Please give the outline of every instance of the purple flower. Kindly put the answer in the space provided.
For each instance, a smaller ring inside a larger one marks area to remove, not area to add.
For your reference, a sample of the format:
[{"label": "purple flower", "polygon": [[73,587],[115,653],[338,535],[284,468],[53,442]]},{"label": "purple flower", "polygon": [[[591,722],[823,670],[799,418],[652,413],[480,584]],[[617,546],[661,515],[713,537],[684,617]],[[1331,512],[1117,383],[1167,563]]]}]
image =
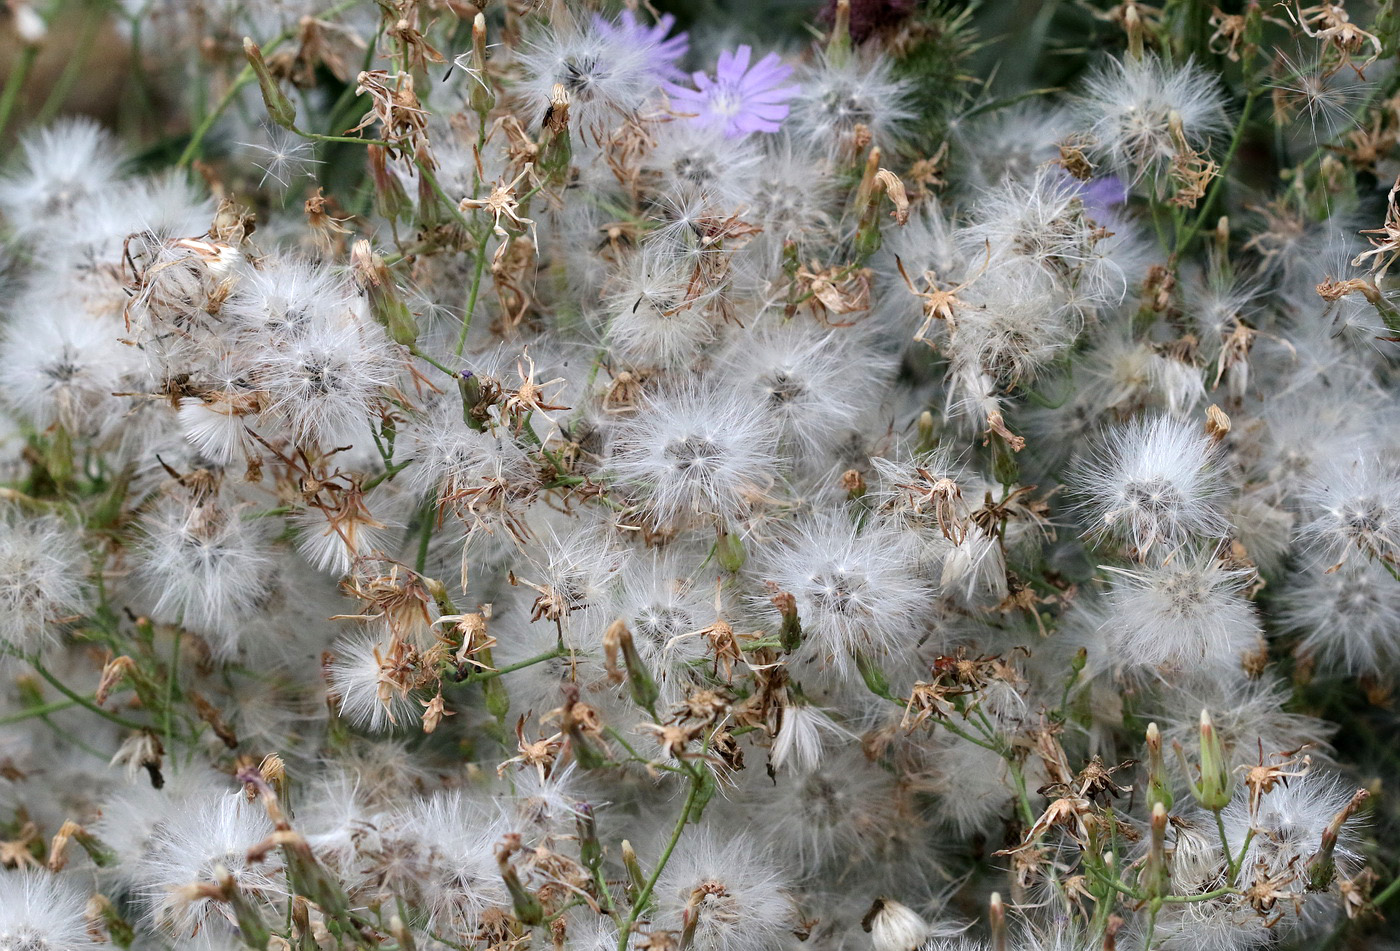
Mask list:
[{"label": "purple flower", "polygon": [[792,68],[782,63],[776,53],[769,53],[750,68],[752,48],[743,44],[733,51],[720,52],[714,79],[702,72],[693,73],[696,90],[668,83],[667,88],[677,112],[693,116],[692,122],[721,129],[726,138],[737,138],[753,132],[777,132],[790,111],[787,102],[799,92],[796,85],[781,85],[792,73]]},{"label": "purple flower", "polygon": [[661,79],[681,78],[682,74],[676,63],[689,51],[688,34],[683,31],[673,36],[667,37],[675,23],[675,17],[670,14],[663,14],[654,25],[648,26],[641,22],[632,10],[623,10],[618,23],[614,23],[595,14],[593,18],[595,27],[602,33],[610,37],[624,38],[640,49],[646,49],[648,54],[656,58],[652,68]]},{"label": "purple flower", "polygon": [[1113,231],[1122,231],[1124,219],[1124,209],[1128,200],[1129,188],[1117,175],[1110,175],[1098,177],[1080,185],[1080,197],[1086,212],[1095,222]]}]

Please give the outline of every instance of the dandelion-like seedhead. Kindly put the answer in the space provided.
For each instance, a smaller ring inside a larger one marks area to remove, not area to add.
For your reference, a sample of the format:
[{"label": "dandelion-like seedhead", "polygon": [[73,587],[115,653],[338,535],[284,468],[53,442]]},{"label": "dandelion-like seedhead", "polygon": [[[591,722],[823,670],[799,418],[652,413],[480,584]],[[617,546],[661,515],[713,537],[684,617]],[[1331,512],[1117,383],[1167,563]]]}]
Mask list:
[{"label": "dandelion-like seedhead", "polygon": [[0,951],[349,949],[360,951],[1285,951],[1375,944],[1397,895],[1391,700],[1400,645],[1400,442],[1394,434],[1400,206],[1390,4],[1079,5],[1018,29],[1010,5],[874,1],[682,4],[256,0],[67,5],[14,0],[0,126],[13,142],[0,181]]},{"label": "dandelion-like seedhead", "polygon": [[1114,58],[1099,67],[1086,79],[1077,108],[1096,155],[1114,169],[1135,178],[1156,173],[1179,149],[1178,137],[1193,149],[1204,149],[1227,129],[1224,97],[1220,82],[1197,63],[1170,64],[1154,53],[1135,57]]},{"label": "dandelion-like seedhead", "polygon": [[1092,531],[1121,540],[1141,552],[1195,538],[1222,536],[1226,525],[1218,506],[1224,487],[1219,468],[1219,450],[1193,424],[1162,417],[1141,420],[1111,432],[1093,455],[1085,458],[1077,470],[1074,486],[1081,498],[1085,519]]}]

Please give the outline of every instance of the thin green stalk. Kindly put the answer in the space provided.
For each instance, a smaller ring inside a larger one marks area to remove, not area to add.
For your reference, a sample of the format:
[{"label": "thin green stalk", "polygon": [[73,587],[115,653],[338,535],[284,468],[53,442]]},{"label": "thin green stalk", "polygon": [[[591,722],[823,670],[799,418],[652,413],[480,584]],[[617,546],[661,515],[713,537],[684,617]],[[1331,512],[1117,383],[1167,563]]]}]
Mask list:
[{"label": "thin green stalk", "polygon": [[1182,904],[1206,901],[1232,894],[1239,894],[1239,890],[1232,886],[1226,886],[1214,890],[1194,895],[1178,896],[1174,895],[1164,896],[1161,900],[1165,903],[1177,903]]},{"label": "thin green stalk", "polygon": [[392,148],[397,147],[396,143],[392,143],[385,140],[357,137],[353,136],[329,135],[304,131],[300,129],[292,129],[297,135],[312,141],[331,143],[345,143],[365,145],[374,145],[386,148]]},{"label": "thin green stalk", "polygon": [[476,250],[476,259],[472,281],[466,305],[464,310],[462,326],[455,349],[455,356],[460,357],[464,350],[478,298],[483,278],[487,254],[485,244],[485,234],[478,244]]},{"label": "thin green stalk", "polygon": [[692,781],[679,817],[670,837],[651,874],[636,899],[625,923],[620,927],[618,951],[627,951],[631,930],[647,903],[653,890],[681,837],[699,795],[701,782],[698,773],[692,776]]},{"label": "thin green stalk", "polygon": [[91,6],[85,19],[78,40],[63,69],[33,121],[34,125],[44,125],[58,112],[67,99],[90,56],[98,33],[106,18],[106,3],[96,3]]},{"label": "thin green stalk", "polygon": [[165,696],[165,708],[163,712],[163,731],[165,735],[166,750],[174,750],[174,704],[178,686],[178,682],[181,645],[183,639],[182,632],[177,629],[174,633],[174,640],[169,665]]},{"label": "thin green stalk", "polygon": [[1400,893],[1400,875],[1390,883],[1390,884],[1373,898],[1371,902],[1371,906],[1376,909],[1383,907],[1386,903]]},{"label": "thin green stalk", "polygon": [[[213,108],[202,119],[176,164],[177,169],[187,167],[198,154],[205,139],[217,121],[232,103],[242,88],[255,81],[253,67],[249,64],[244,66]],[[298,28],[287,30],[273,38],[263,49],[266,55],[298,33]],[[321,13],[320,18],[327,19],[358,4],[361,0],[343,0]]]},{"label": "thin green stalk", "polygon": [[1258,90],[1251,90],[1247,95],[1243,109],[1217,176],[1211,183],[1197,215],[1190,228],[1177,240],[1173,253],[1178,255],[1185,251],[1207,221],[1219,194],[1227,178],[1235,156],[1242,141],[1244,132],[1254,105],[1259,95]]},{"label": "thin green stalk", "polygon": [[556,647],[552,650],[512,664],[486,671],[482,671],[471,674],[462,682],[465,684],[472,684],[494,679],[507,674],[539,664],[568,653],[568,649]]},{"label": "thin green stalk", "polygon": [[0,135],[4,132],[17,101],[21,90],[31,71],[39,51],[37,46],[26,45],[22,50],[18,61],[7,76],[3,90],[0,94]]},{"label": "thin green stalk", "polygon": [[1155,938],[1155,933],[1158,916],[1162,902],[1158,899],[1150,902],[1149,920],[1146,937],[1144,944],[1144,951],[1151,951],[1152,945]]},{"label": "thin green stalk", "polygon": [[36,717],[45,717],[49,714],[77,705],[78,701],[71,699],[65,699],[50,702],[0,717],[0,726],[5,726]]},{"label": "thin green stalk", "polygon": [[614,727],[605,727],[605,732],[624,748],[630,756],[631,760],[651,768],[674,773],[685,773],[682,769],[663,763],[655,762],[641,755]]},{"label": "thin green stalk", "polygon": [[418,574],[423,575],[425,568],[436,515],[437,503],[436,492],[429,492],[421,509],[423,522],[420,531],[420,535],[415,560],[415,569]]},{"label": "thin green stalk", "polygon": [[411,347],[409,353],[425,361],[450,377],[457,378],[459,374],[416,347]]},{"label": "thin green stalk", "polygon": [[144,730],[145,726],[110,712],[97,705],[94,701],[76,693],[60,681],[39,662],[37,658],[31,658],[30,662],[32,667],[48,682],[75,703],[126,729],[133,730]]}]

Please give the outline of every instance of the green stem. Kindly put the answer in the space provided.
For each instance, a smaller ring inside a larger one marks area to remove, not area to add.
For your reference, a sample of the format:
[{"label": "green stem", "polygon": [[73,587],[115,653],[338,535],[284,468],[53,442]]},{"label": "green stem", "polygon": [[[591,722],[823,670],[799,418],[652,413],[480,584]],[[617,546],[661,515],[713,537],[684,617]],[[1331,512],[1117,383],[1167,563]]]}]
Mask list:
[{"label": "green stem", "polygon": [[[177,168],[187,167],[199,153],[204,140],[220,117],[230,106],[242,88],[255,81],[255,74],[250,63],[244,66],[210,112],[204,116],[176,163]],[[320,14],[320,19],[327,19],[358,4],[361,0],[343,0]],[[269,53],[298,33],[300,27],[280,33],[264,47],[264,54]]]},{"label": "green stem", "polygon": [[1221,811],[1217,809],[1213,811],[1218,834],[1229,872],[1232,880],[1235,874],[1235,866],[1232,853],[1224,826]]},{"label": "green stem", "polygon": [[701,781],[698,772],[692,776],[692,781],[679,817],[668,842],[658,860],[656,866],[638,895],[626,922],[620,927],[618,951],[627,951],[631,930],[647,903],[654,888],[678,843],[699,795]]},{"label": "green stem", "polygon": [[459,374],[416,347],[410,348],[410,353],[428,363],[447,375],[454,378],[458,378]]},{"label": "green stem", "polygon": [[437,513],[437,493],[433,491],[428,493],[421,510],[423,523],[420,529],[420,534],[415,561],[415,571],[421,575],[425,570],[429,546]]},{"label": "green stem", "polygon": [[71,699],[64,699],[29,708],[15,713],[0,717],[0,726],[8,725],[21,722],[36,717],[45,717],[49,714],[77,705],[78,701]]},{"label": "green stem", "polygon": [[110,721],[128,730],[141,730],[146,729],[143,725],[127,719],[104,709],[91,700],[76,693],[60,681],[39,662],[37,658],[31,658],[30,662],[32,667],[48,682],[76,704],[80,705]]},{"label": "green stem", "polygon": [[1177,241],[1173,253],[1179,255],[1187,249],[1190,243],[1205,225],[1227,177],[1234,158],[1242,141],[1250,114],[1259,94],[1257,90],[1251,90],[1247,95],[1240,118],[1236,126],[1226,154],[1216,177],[1209,188],[1196,218],[1189,229]]},{"label": "green stem", "polygon": [[12,68],[6,79],[3,90],[0,94],[0,134],[3,134],[9,119],[18,100],[20,92],[33,66],[39,51],[37,46],[27,45],[21,51],[18,63]]},{"label": "green stem", "polygon": [[106,4],[99,3],[92,6],[85,20],[77,43],[69,56],[63,70],[32,122],[36,125],[46,124],[63,105],[89,58],[97,35],[105,19]]},{"label": "green stem", "polygon": [[[254,81],[255,75],[251,65],[245,66],[228,88],[213,109],[208,112],[194,131],[189,142],[176,163],[177,168],[187,167],[200,152],[204,140],[218,120],[227,109],[242,88]],[[274,49],[277,43],[269,44],[268,50]]]},{"label": "green stem", "polygon": [[1194,895],[1182,896],[1169,895],[1162,898],[1163,903],[1192,903],[1212,900],[1226,895],[1239,894],[1239,890],[1232,886],[1225,886],[1214,890]]},{"label": "green stem", "polygon": [[478,243],[476,250],[476,259],[472,282],[463,315],[462,326],[455,349],[455,356],[460,357],[464,350],[478,298],[483,277],[487,254],[485,244],[485,234]]},{"label": "green stem", "polygon": [[[165,708],[163,712],[163,728],[167,751],[173,751],[174,729],[174,704],[177,691],[182,638],[182,631],[175,629],[165,695]],[[174,763],[173,752],[170,762]]]},{"label": "green stem", "polygon": [[494,679],[507,674],[539,664],[568,653],[568,649],[556,647],[550,651],[537,655],[519,662],[490,670],[473,673],[463,680],[462,684],[472,684]]},{"label": "green stem", "polygon": [[1400,877],[1397,877],[1384,889],[1373,898],[1370,905],[1375,909],[1379,909],[1398,894],[1400,894]]},{"label": "green stem", "polygon": [[385,140],[337,135],[328,135],[304,131],[300,129],[292,129],[297,135],[312,141],[331,143],[345,143],[365,145],[373,145],[388,148],[397,148],[396,144]]}]

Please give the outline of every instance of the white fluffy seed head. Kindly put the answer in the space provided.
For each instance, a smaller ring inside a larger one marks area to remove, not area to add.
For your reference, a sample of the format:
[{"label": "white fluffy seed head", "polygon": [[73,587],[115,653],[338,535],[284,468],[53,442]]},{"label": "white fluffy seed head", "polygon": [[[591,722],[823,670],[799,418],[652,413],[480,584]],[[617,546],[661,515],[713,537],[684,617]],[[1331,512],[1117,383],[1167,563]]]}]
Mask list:
[{"label": "white fluffy seed head", "polygon": [[1222,568],[1212,557],[1192,556],[1179,552],[1164,563],[1134,571],[1114,570],[1107,602],[1109,624],[1119,662],[1127,669],[1146,668],[1161,671],[1208,671],[1224,679],[1242,676],[1242,655],[1260,646],[1261,630],[1252,605],[1240,594],[1251,573]]},{"label": "white fluffy seed head", "polygon": [[21,868],[13,870],[0,870],[0,951],[95,951],[101,946],[89,935],[86,913],[88,894],[76,880],[34,869]]},{"label": "white fluffy seed head", "polygon": [[889,899],[876,899],[876,905],[868,919],[873,951],[917,951],[929,936],[930,926],[917,912],[902,903]]},{"label": "white fluffy seed head", "polygon": [[1299,533],[1300,541],[1326,558],[1344,562],[1349,557],[1381,558],[1394,563],[1400,554],[1400,473],[1394,465],[1373,456],[1354,455],[1328,464],[1302,488],[1301,498],[1306,519]]},{"label": "white fluffy seed head", "polygon": [[[743,396],[770,418],[780,433],[783,445],[802,457],[827,451],[859,424],[864,414],[874,408],[893,369],[892,362],[868,344],[857,331],[818,331],[800,325],[786,324],[735,334],[720,358],[725,388]],[[849,376],[850,367],[860,367],[858,379]]]},{"label": "white fluffy seed head", "polygon": [[[1227,840],[1235,854],[1244,853],[1239,868],[1239,886],[1246,889],[1265,882],[1282,893],[1274,906],[1280,920],[1275,927],[1281,934],[1338,916],[1338,902],[1325,891],[1311,891],[1311,873],[1323,843],[1323,834],[1353,800],[1357,788],[1336,775],[1315,769],[1278,783],[1251,802],[1251,789],[1242,786],[1221,815]],[[1351,878],[1359,872],[1364,860],[1358,850],[1357,820],[1354,816],[1340,826],[1332,856],[1338,877]],[[1323,886],[1336,895],[1336,878]]]},{"label": "white fluffy seed head", "polygon": [[358,728],[374,733],[380,733],[412,726],[423,709],[413,693],[404,689],[390,675],[395,656],[395,649],[389,638],[377,633],[366,633],[344,638],[338,642],[326,670],[327,683],[333,698],[337,700],[339,714]]},{"label": "white fluffy seed head", "polygon": [[227,507],[216,499],[193,501],[171,495],[161,499],[145,518],[136,571],[137,579],[155,601],[151,609],[152,617],[212,636],[216,650],[227,655],[236,652],[243,625],[257,614],[276,592],[275,564],[269,545],[269,529],[266,520],[244,518],[245,511]]},{"label": "white fluffy seed head", "polygon": [[645,32],[610,29],[611,23],[578,22],[557,28],[537,30],[515,54],[522,76],[516,89],[531,124],[541,123],[553,97],[555,84],[562,85],[570,99],[570,122],[596,141],[601,141],[614,125],[638,113],[660,87],[670,60],[658,55],[658,44],[650,40]]},{"label": "white fluffy seed head", "polygon": [[696,520],[731,520],[774,487],[778,470],[776,428],[761,408],[733,393],[714,387],[688,387],[646,399],[632,418],[618,425],[612,436],[608,466],[613,475],[631,489],[658,523],[671,524]]},{"label": "white fluffy seed head", "polygon": [[1095,454],[1081,460],[1071,477],[1072,485],[1082,499],[1081,516],[1092,534],[1114,538],[1144,554],[1156,546],[1170,546],[1190,539],[1222,536],[1227,526],[1219,504],[1225,491],[1216,447],[1197,424],[1164,416],[1136,421],[1110,432]]},{"label": "white fluffy seed head", "polygon": [[897,148],[904,129],[915,116],[910,103],[911,82],[893,77],[893,61],[886,56],[854,56],[837,61],[823,55],[799,76],[799,90],[791,105],[791,112],[786,124],[795,136],[815,151],[826,153],[830,160],[851,159],[864,142],[857,146],[857,135],[867,134],[872,143],[888,154]]},{"label": "white fluffy seed head", "polygon": [[420,858],[416,879],[406,891],[417,894],[432,926],[464,935],[479,927],[484,913],[510,901],[494,853],[500,838],[512,830],[506,822],[461,791],[451,791],[418,800],[400,814],[397,824],[408,839],[416,844]]},{"label": "white fluffy seed head", "polygon": [[1199,151],[1226,130],[1225,95],[1217,79],[1189,60],[1180,66],[1168,63],[1151,53],[1138,57],[1126,56],[1109,60],[1090,74],[1081,91],[1077,110],[1094,143],[1091,152],[1116,171],[1135,179],[1159,171],[1177,150],[1172,128],[1177,122],[1188,145]]},{"label": "white fluffy seed head", "polygon": [[5,512],[0,522],[0,646],[22,653],[29,653],[55,640],[53,625],[65,617],[81,614],[86,605],[85,580],[88,573],[87,557],[74,535],[55,518],[22,519],[15,512]]},{"label": "white fluffy seed head", "polygon": [[42,298],[31,293],[22,297],[0,344],[0,359],[7,370],[0,381],[0,398],[41,430],[59,422],[73,437],[97,440],[119,424],[129,405],[113,394],[122,390],[125,375],[136,370],[139,353],[119,341],[122,331],[121,319],[90,313],[85,299],[61,293],[55,297]]},{"label": "white fluffy seed head", "polygon": [[1311,560],[1290,577],[1281,599],[1280,621],[1285,628],[1303,634],[1302,650],[1315,654],[1325,665],[1357,674],[1382,672],[1400,657],[1400,584],[1378,561],[1351,558],[1332,571],[1329,561]]},{"label": "white fluffy seed head", "polygon": [[88,119],[66,119],[27,134],[22,140],[23,165],[0,179],[0,206],[9,227],[23,235],[42,231],[57,223],[70,220],[81,206],[94,200],[117,181],[122,154],[110,137],[96,122]]},{"label": "white fluffy seed head", "polygon": [[133,870],[136,890],[150,924],[181,939],[188,939],[207,928],[217,933],[230,931],[236,924],[233,910],[227,903],[188,894],[186,886],[215,882],[223,871],[231,875],[243,897],[255,905],[276,900],[286,894],[278,853],[274,850],[259,863],[249,862],[248,851],[271,835],[274,827],[258,801],[249,802],[242,794],[218,793],[192,796],[173,808],[164,820],[153,829],[146,851]]},{"label": "white fluffy seed head", "polygon": [[[1110,235],[1086,212],[1084,186],[1054,166],[1045,166],[1027,181],[1008,180],[984,192],[973,211],[973,223],[958,234],[963,256],[973,268],[1010,271],[1012,277],[1020,277],[1030,270],[1048,279],[1077,308],[1118,304],[1128,291],[1129,279],[1120,252],[1128,249]],[[981,280],[972,283],[972,289],[981,286]]]},{"label": "white fluffy seed head", "polygon": [[714,337],[714,328],[707,314],[707,304],[715,292],[695,288],[690,270],[671,253],[649,245],[627,257],[609,280],[603,303],[606,326],[604,333],[615,354],[632,365],[648,368],[680,366],[694,358],[702,346]]},{"label": "white fluffy seed head", "polygon": [[[930,600],[929,588],[913,572],[914,555],[906,535],[884,524],[871,524],[861,529],[843,512],[820,513],[794,528],[784,543],[764,553],[759,577],[794,597],[804,637],[799,653],[844,675],[854,673],[858,653],[875,657],[911,649]],[[776,628],[779,621],[777,609],[768,599],[760,602]]]},{"label": "white fluffy seed head", "polygon": [[706,828],[682,839],[658,880],[655,891],[661,916],[678,932],[687,913],[696,919],[692,946],[701,951],[742,951],[747,948],[774,946],[792,926],[794,909],[787,894],[789,882],[780,865],[757,849],[748,836],[728,838]]},{"label": "white fluffy seed head", "polygon": [[697,578],[690,575],[694,563],[673,551],[666,556],[635,557],[619,577],[619,583],[611,588],[587,643],[597,656],[602,656],[605,627],[619,618],[626,624],[641,658],[661,686],[665,700],[682,700],[686,686],[695,684],[696,665],[707,659],[707,640],[699,633],[723,618],[715,582],[701,573]]}]

